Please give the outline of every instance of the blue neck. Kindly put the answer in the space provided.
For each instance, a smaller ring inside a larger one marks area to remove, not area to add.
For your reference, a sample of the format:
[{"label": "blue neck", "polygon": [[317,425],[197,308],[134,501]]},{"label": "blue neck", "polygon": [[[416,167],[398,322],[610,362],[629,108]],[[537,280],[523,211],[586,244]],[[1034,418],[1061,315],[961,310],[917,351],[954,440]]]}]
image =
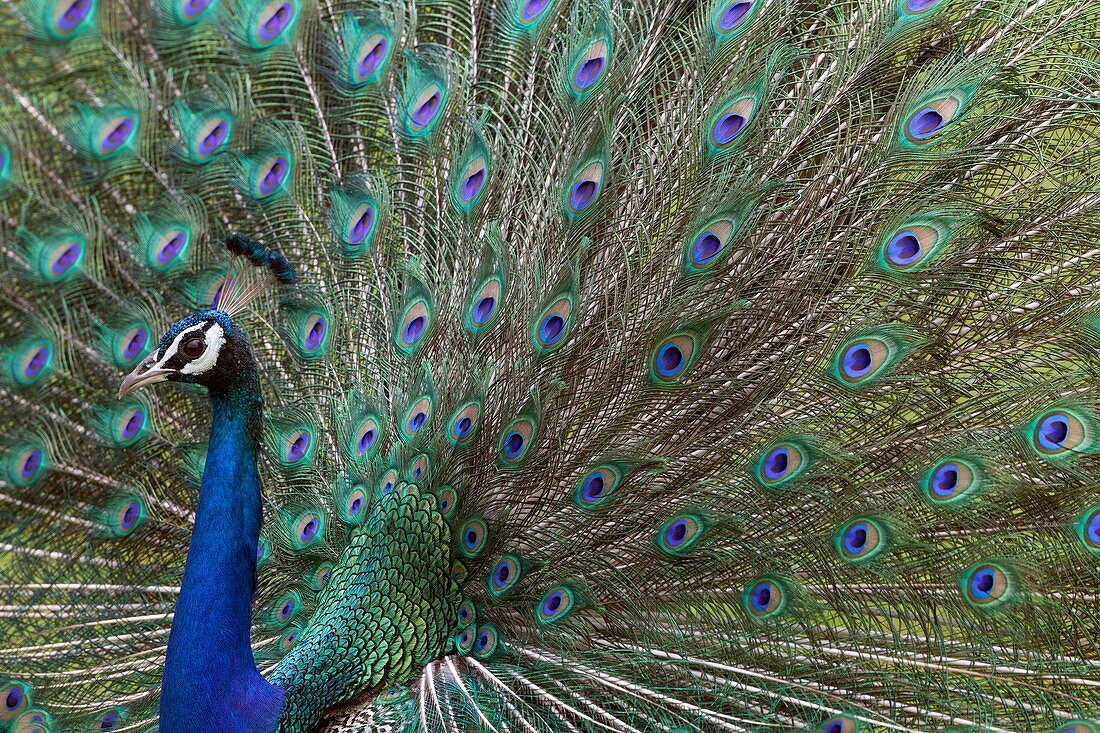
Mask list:
[{"label": "blue neck", "polygon": [[183,580],[169,638],[160,705],[160,733],[182,733],[203,730],[242,733],[274,733],[283,703],[282,691],[266,682],[257,670],[250,644],[251,606],[255,584],[256,552],[262,516],[256,452],[262,408],[259,386],[253,372],[239,387],[210,395],[213,419],[197,512]]}]

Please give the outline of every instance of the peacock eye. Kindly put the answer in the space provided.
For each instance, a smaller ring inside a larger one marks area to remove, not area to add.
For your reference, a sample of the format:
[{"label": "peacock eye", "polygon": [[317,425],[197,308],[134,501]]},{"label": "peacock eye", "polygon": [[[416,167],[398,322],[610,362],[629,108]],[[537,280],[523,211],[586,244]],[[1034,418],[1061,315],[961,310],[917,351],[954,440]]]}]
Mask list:
[{"label": "peacock eye", "polygon": [[189,358],[197,358],[205,351],[205,342],[203,338],[200,337],[187,340],[182,346],[182,351],[185,356]]}]

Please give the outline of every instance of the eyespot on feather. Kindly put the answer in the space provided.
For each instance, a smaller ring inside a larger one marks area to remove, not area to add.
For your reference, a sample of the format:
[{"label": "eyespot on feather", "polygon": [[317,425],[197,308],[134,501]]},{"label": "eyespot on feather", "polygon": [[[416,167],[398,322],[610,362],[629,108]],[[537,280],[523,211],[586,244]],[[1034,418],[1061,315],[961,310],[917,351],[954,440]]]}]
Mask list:
[{"label": "eyespot on feather", "polygon": [[136,322],[116,331],[112,341],[112,351],[115,362],[122,367],[131,367],[137,364],[149,351],[151,347],[150,330],[149,326],[143,322]]},{"label": "eyespot on feather", "polygon": [[119,110],[113,114],[107,113],[99,119],[98,123],[90,126],[89,132],[90,136],[89,145],[90,150],[100,159],[107,160],[126,152],[130,149],[138,134],[140,121],[137,113],[129,110]]},{"label": "eyespot on feather", "polygon": [[146,512],[144,501],[138,495],[130,495],[119,499],[106,508],[106,515],[107,527],[113,537],[123,538],[132,534],[145,520]]},{"label": "eyespot on feather", "polygon": [[19,717],[32,704],[30,687],[24,682],[12,680],[4,683],[0,690],[0,722],[8,723]]},{"label": "eyespot on feather", "polygon": [[503,280],[498,276],[492,276],[481,284],[470,301],[467,309],[465,322],[467,329],[473,333],[481,333],[492,327],[499,318],[503,293]]},{"label": "eyespot on feather", "polygon": [[374,202],[369,200],[362,200],[348,212],[347,219],[341,231],[341,238],[350,251],[359,251],[366,248],[370,242],[377,224],[376,219],[376,208]]},{"label": "eyespot on feather", "polygon": [[891,271],[904,272],[918,270],[930,264],[939,254],[939,248],[947,233],[938,228],[929,224],[913,224],[896,230],[883,241],[880,257],[881,264]]},{"label": "eyespot on feather", "polygon": [[555,4],[556,0],[515,0],[516,4],[514,19],[521,30],[530,31],[539,26],[549,15],[551,10]]},{"label": "eyespot on feather", "polygon": [[869,336],[850,341],[839,349],[834,361],[833,374],[842,385],[856,387],[868,384],[884,375],[897,359],[899,351],[895,344],[886,337]]},{"label": "eyespot on feather", "polygon": [[288,591],[278,598],[272,606],[268,613],[269,622],[278,627],[283,627],[290,623],[297,615],[301,608],[302,602],[300,597],[296,591]]},{"label": "eyespot on feather", "polygon": [[720,218],[711,222],[697,232],[686,244],[684,258],[684,268],[687,273],[692,274],[708,270],[728,254],[727,246],[737,230],[738,222],[732,218]]},{"label": "eyespot on feather", "polygon": [[346,73],[346,79],[352,86],[357,87],[379,79],[391,55],[392,45],[392,40],[386,32],[379,30],[368,34],[360,40],[356,52],[349,57],[349,64]]},{"label": "eyespot on feather", "polygon": [[381,476],[378,482],[378,492],[380,496],[391,493],[396,488],[398,477],[396,470],[390,468]]},{"label": "eyespot on feather", "polygon": [[576,609],[578,600],[574,591],[566,585],[558,585],[548,590],[539,601],[536,607],[536,621],[543,625],[560,622],[569,616]]},{"label": "eyespot on feather", "polygon": [[81,272],[86,249],[85,238],[75,235],[65,235],[41,246],[38,251],[37,264],[37,271],[42,280],[48,284],[55,284],[69,280]]},{"label": "eyespot on feather", "polygon": [[389,688],[383,693],[376,698],[377,702],[383,705],[393,705],[404,702],[410,698],[410,694],[408,688],[401,686],[394,686]]},{"label": "eyespot on feather", "polygon": [[462,210],[470,210],[480,201],[488,185],[490,172],[490,162],[487,153],[480,153],[465,163],[454,179],[452,193],[456,205]]},{"label": "eyespot on feather", "polygon": [[866,518],[860,518],[851,521],[841,526],[837,533],[834,541],[836,549],[841,558],[849,562],[858,563],[868,560],[882,553],[887,548],[887,534],[884,526],[874,519]]},{"label": "eyespot on feather", "polygon": [[210,161],[219,153],[226,149],[230,141],[233,128],[233,118],[226,113],[215,113],[209,115],[202,121],[193,126],[190,137],[187,142],[191,157],[194,162],[202,164]]},{"label": "eyespot on feather", "polygon": [[173,5],[173,16],[176,22],[184,26],[189,26],[194,25],[204,18],[215,5],[215,0],[177,0]]},{"label": "eyespot on feather", "polygon": [[299,8],[297,0],[271,0],[268,2],[260,4],[254,12],[248,24],[249,31],[247,36],[248,44],[255,49],[265,49],[287,40],[298,18]]},{"label": "eyespot on feather", "polygon": [[816,729],[817,733],[857,733],[860,728],[858,721],[853,717],[846,715],[836,715],[825,720]]},{"label": "eyespot on feather", "polygon": [[733,150],[743,138],[745,133],[751,125],[757,110],[757,98],[753,95],[744,95],[719,109],[711,118],[706,131],[707,144],[713,155]]},{"label": "eyespot on feather", "polygon": [[568,88],[573,96],[579,99],[583,98],[592,93],[599,86],[610,63],[611,53],[610,38],[601,37],[594,40],[579,54],[575,57],[567,75]]},{"label": "eyespot on feather", "polygon": [[501,459],[507,464],[517,464],[525,458],[529,451],[535,437],[537,428],[535,421],[531,418],[524,417],[514,420],[502,433],[498,446]]},{"label": "eyespot on feather", "polygon": [[1100,554],[1100,504],[1085,511],[1077,524],[1078,535],[1086,548],[1093,553]]},{"label": "eyespot on feather", "polygon": [[1084,720],[1075,720],[1064,724],[1054,730],[1052,733],[1100,733],[1100,725]]},{"label": "eyespot on feather", "polygon": [[460,603],[456,616],[460,625],[467,626],[473,625],[476,621],[476,607],[471,599],[467,598]]},{"label": "eyespot on feather", "polygon": [[480,420],[481,410],[480,401],[472,400],[459,407],[451,417],[448,424],[448,441],[455,446],[465,445],[475,437]]},{"label": "eyespot on feather", "polygon": [[486,523],[480,518],[473,517],[467,520],[460,528],[458,533],[459,541],[458,547],[460,554],[469,559],[476,559],[483,551],[487,543],[488,531]]},{"label": "eyespot on feather", "polygon": [[747,585],[742,597],[743,606],[751,617],[762,620],[778,615],[786,606],[786,595],[781,585],[773,578],[765,577],[755,580]]},{"label": "eyespot on feather", "polygon": [[472,650],[474,645],[476,630],[471,627],[467,627],[460,630],[458,634],[454,637],[455,641],[455,647],[458,654],[463,655],[469,654]]},{"label": "eyespot on feather", "polygon": [[948,458],[934,465],[925,475],[922,486],[928,499],[938,505],[954,505],[964,503],[983,488],[983,475],[979,464],[972,460],[960,458]]},{"label": "eyespot on feather", "polygon": [[618,487],[622,480],[622,472],[617,466],[606,464],[595,468],[581,479],[574,493],[574,503],[583,510],[592,510],[606,503]]},{"label": "eyespot on feather", "polygon": [[591,211],[600,196],[604,185],[605,166],[602,160],[596,160],[588,163],[575,173],[566,188],[565,199],[565,209],[567,217],[571,219],[576,219]]},{"label": "eyespot on feather", "polygon": [[1015,584],[1009,571],[1001,565],[991,562],[980,562],[967,569],[960,578],[960,584],[965,600],[974,608],[993,608],[1008,600],[1014,594]]},{"label": "eyespot on feather", "polygon": [[45,447],[35,442],[17,447],[9,451],[7,459],[7,472],[9,480],[17,486],[24,487],[32,485],[41,479],[49,466],[49,459]]},{"label": "eyespot on feather", "polygon": [[401,428],[402,435],[406,441],[410,441],[429,425],[433,413],[434,405],[431,395],[424,395],[417,399],[405,412],[402,419]]},{"label": "eyespot on feather", "polygon": [[725,42],[739,35],[747,29],[762,3],[758,0],[719,0],[712,6],[711,17],[711,30],[719,42]]},{"label": "eyespot on feather", "polygon": [[321,563],[312,571],[307,576],[307,585],[313,590],[318,591],[327,586],[331,579],[334,568],[334,563],[325,561]]},{"label": "eyespot on feather", "polygon": [[302,550],[312,546],[317,543],[323,538],[325,523],[323,514],[315,511],[305,511],[297,516],[293,521],[290,534],[295,549]]},{"label": "eyespot on feather", "polygon": [[54,0],[43,6],[44,15],[43,19],[51,37],[56,40],[67,41],[93,26],[96,10],[96,0]]},{"label": "eyespot on feather", "polygon": [[140,440],[146,433],[148,428],[148,421],[145,407],[139,403],[128,403],[115,411],[111,419],[111,436],[116,445],[123,447],[132,445]]},{"label": "eyespot on feather", "polygon": [[355,485],[344,499],[341,508],[341,517],[347,522],[351,524],[357,524],[361,523],[366,514],[369,503],[369,499],[366,487],[361,485]]},{"label": "eyespot on feather", "polygon": [[452,487],[443,487],[437,492],[439,510],[445,520],[450,520],[454,515],[457,509],[458,503],[458,493]]},{"label": "eyespot on feather", "polygon": [[901,138],[907,144],[913,146],[927,145],[938,137],[963,115],[972,90],[957,88],[927,97],[905,116],[901,124]]},{"label": "eyespot on feather", "polygon": [[1028,432],[1032,449],[1040,456],[1047,460],[1057,461],[1074,456],[1093,452],[1096,433],[1096,424],[1092,416],[1084,412],[1070,408],[1054,408],[1042,412],[1031,421]]},{"label": "eyespot on feather", "polygon": [[395,342],[399,350],[406,354],[412,354],[422,346],[431,327],[433,319],[433,314],[427,301],[423,298],[417,298],[406,307],[401,320],[395,333]]},{"label": "eyespot on feather", "polygon": [[102,733],[106,731],[114,731],[119,730],[124,723],[127,717],[125,709],[120,707],[115,707],[101,713],[95,718],[88,733]]},{"label": "eyespot on feather", "polygon": [[539,317],[535,320],[532,330],[532,338],[535,349],[541,353],[547,353],[561,347],[568,339],[572,323],[573,297],[568,294],[560,297],[543,310]]},{"label": "eyespot on feather", "polygon": [[315,441],[312,429],[308,426],[300,425],[286,432],[281,442],[282,448],[280,459],[284,466],[306,465],[311,461],[314,453]]},{"label": "eyespot on feather", "polygon": [[492,567],[486,580],[490,594],[498,598],[502,597],[512,590],[519,581],[522,574],[522,565],[520,559],[516,556],[511,554],[500,557]]},{"label": "eyespot on feather", "polygon": [[426,485],[430,480],[430,459],[426,454],[422,453],[415,456],[410,462],[406,471],[406,477],[408,481],[422,485]]},{"label": "eyespot on feather", "polygon": [[696,334],[688,332],[682,332],[664,339],[654,350],[650,358],[649,371],[651,381],[660,384],[674,384],[686,375],[697,359],[700,342],[699,338]]},{"label": "eyespot on feather", "polygon": [[154,233],[146,243],[146,260],[151,269],[157,272],[166,272],[185,260],[191,243],[191,234],[188,227],[182,223]]},{"label": "eyespot on feather", "polygon": [[278,151],[254,160],[250,161],[248,178],[250,195],[256,200],[267,200],[284,192],[288,186],[291,176],[293,164],[292,158],[289,152]]},{"label": "eyespot on feather", "polygon": [[324,355],[330,340],[331,332],[329,315],[316,309],[298,316],[299,323],[296,346],[299,353],[308,359],[317,358]]},{"label": "eyespot on feather", "polygon": [[376,415],[370,414],[361,419],[357,428],[352,435],[349,448],[352,456],[358,461],[365,461],[370,459],[377,451],[382,433],[382,425],[380,420]]},{"label": "eyespot on feather", "polygon": [[478,628],[475,635],[473,649],[474,656],[480,659],[485,659],[491,657],[502,645],[501,635],[494,625],[487,624]]},{"label": "eyespot on feather", "polygon": [[672,555],[677,555],[687,550],[698,541],[704,532],[705,526],[701,518],[692,514],[681,514],[667,521],[658,532],[656,539],[659,548],[667,554]]},{"label": "eyespot on feather", "polygon": [[24,386],[32,386],[45,378],[53,371],[55,350],[53,343],[47,339],[34,339],[15,348],[10,357],[10,373],[13,380],[18,384]]},{"label": "eyespot on feather", "polygon": [[[54,729],[54,722],[52,716],[46,711],[39,709],[28,709],[13,719],[10,725],[10,733],[51,733]],[[2,713],[0,713],[0,720],[2,720]],[[1,690],[0,695],[4,695]]]},{"label": "eyespot on feather", "polygon": [[804,446],[795,441],[785,441],[773,445],[763,452],[757,460],[753,473],[760,484],[768,488],[772,488],[780,486],[796,479],[810,464],[809,455]]},{"label": "eyespot on feather", "polygon": [[442,118],[447,100],[447,90],[439,82],[429,82],[417,92],[415,96],[411,98],[405,108],[405,115],[406,127],[409,134],[415,137],[421,137],[429,134]]}]

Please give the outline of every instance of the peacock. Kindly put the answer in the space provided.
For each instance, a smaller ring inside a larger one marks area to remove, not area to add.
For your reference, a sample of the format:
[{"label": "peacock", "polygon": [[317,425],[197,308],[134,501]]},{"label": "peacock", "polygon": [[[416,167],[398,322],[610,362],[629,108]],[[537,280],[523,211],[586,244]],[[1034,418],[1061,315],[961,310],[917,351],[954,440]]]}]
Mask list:
[{"label": "peacock", "polygon": [[12,733],[471,733],[597,733],[1009,731],[1100,733],[1100,3],[1074,0],[6,0],[0,7],[0,727]]}]

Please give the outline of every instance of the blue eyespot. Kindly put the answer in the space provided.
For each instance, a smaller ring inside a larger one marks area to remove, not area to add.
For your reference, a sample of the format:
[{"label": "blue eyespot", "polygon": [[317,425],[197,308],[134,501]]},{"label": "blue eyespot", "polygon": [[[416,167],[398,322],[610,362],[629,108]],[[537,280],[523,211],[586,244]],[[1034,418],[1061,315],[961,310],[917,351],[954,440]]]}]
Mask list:
[{"label": "blue eyespot", "polygon": [[404,438],[411,441],[422,431],[426,429],[432,418],[433,403],[430,394],[421,397],[406,410],[401,426],[401,430]]},{"label": "blue eyespot", "polygon": [[525,417],[515,420],[504,432],[500,440],[499,448],[503,462],[511,464],[518,464],[527,454],[535,434],[536,426],[533,420]]},{"label": "blue eyespot", "polygon": [[576,597],[574,593],[569,587],[562,585],[549,589],[539,601],[536,613],[536,620],[542,624],[554,623],[563,620],[573,611],[576,605]]},{"label": "blue eyespot", "polygon": [[484,659],[492,655],[497,649],[500,644],[500,637],[499,633],[491,623],[477,629],[474,640],[474,656]]},{"label": "blue eyespot", "polygon": [[961,583],[965,599],[974,607],[993,607],[1008,599],[1013,592],[1013,585],[1012,578],[1006,569],[995,563],[987,562],[973,565],[961,576]]},{"label": "blue eyespot", "polygon": [[493,568],[488,579],[488,588],[491,594],[497,597],[503,596],[519,582],[521,574],[521,566],[518,558],[513,555],[504,555]]},{"label": "blue eyespot", "polygon": [[513,459],[519,456],[522,452],[524,445],[524,439],[522,435],[516,431],[512,431],[505,436],[504,443],[504,452],[507,457]]},{"label": "blue eyespot", "polygon": [[1078,529],[1079,535],[1088,550],[1100,554],[1100,505],[1085,511],[1078,524]]},{"label": "blue eyespot", "polygon": [[850,716],[844,715],[838,715],[826,720],[816,729],[817,733],[857,733],[859,728],[856,720]]},{"label": "blue eyespot", "polygon": [[1089,414],[1069,409],[1054,409],[1043,412],[1033,421],[1030,435],[1033,448],[1045,458],[1055,460],[1091,451],[1095,440],[1095,423]]},{"label": "blue eyespot", "polygon": [[657,538],[657,544],[663,551],[671,555],[675,555],[687,550],[700,538],[704,531],[705,527],[700,517],[692,514],[682,514],[672,518],[665,523],[658,533]]},{"label": "blue eyespot", "polygon": [[459,536],[461,538],[460,553],[471,559],[478,557],[486,547],[488,530],[484,520],[477,518],[470,518],[460,527]]},{"label": "blue eyespot", "polygon": [[722,31],[727,33],[732,31],[746,19],[754,3],[742,0],[735,0],[727,6],[719,17],[718,26]]},{"label": "blue eyespot", "polygon": [[693,333],[680,333],[669,337],[660,343],[652,353],[650,360],[650,376],[653,381],[666,384],[673,384],[686,374],[689,366],[695,363],[699,342]]},{"label": "blue eyespot", "polygon": [[908,128],[910,136],[919,140],[924,140],[933,136],[944,126],[946,122],[942,114],[937,110],[930,107],[926,107],[912,116],[909,122]]},{"label": "blue eyespot", "polygon": [[873,519],[856,519],[841,527],[837,533],[835,541],[836,547],[842,558],[850,562],[856,563],[865,561],[881,553],[886,548],[886,533],[883,525]]},{"label": "blue eyespot", "polygon": [[763,578],[749,584],[743,595],[743,604],[750,616],[762,620],[778,613],[785,607],[786,599],[782,587],[774,580],[770,578]]}]

